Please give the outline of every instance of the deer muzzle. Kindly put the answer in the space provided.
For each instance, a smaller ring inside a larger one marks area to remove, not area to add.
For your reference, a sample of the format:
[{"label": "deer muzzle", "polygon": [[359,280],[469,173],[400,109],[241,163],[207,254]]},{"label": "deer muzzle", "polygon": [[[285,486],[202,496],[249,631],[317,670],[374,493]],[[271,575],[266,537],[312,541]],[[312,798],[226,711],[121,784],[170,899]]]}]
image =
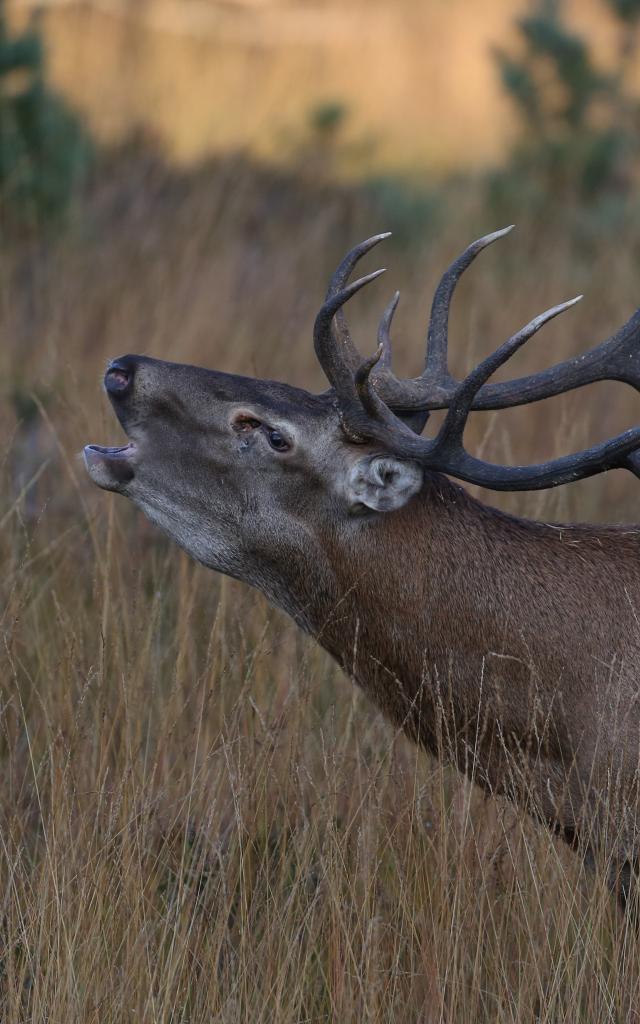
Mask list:
[{"label": "deer muzzle", "polygon": [[[104,489],[119,491],[134,478],[134,458],[136,451],[136,444],[132,440],[128,444],[120,446],[104,446],[93,444],[84,447],[83,456],[86,468],[93,482]],[[135,374],[137,362],[136,357],[127,355],[112,361],[107,368],[104,379],[104,387],[111,400],[119,420],[123,423],[122,407],[133,392]]]}]

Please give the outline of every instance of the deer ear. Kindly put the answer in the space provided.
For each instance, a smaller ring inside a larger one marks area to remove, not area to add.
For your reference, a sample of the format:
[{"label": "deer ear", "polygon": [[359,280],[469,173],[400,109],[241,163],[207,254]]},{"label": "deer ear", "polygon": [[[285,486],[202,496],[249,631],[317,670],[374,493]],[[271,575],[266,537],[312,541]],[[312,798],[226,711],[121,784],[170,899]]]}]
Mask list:
[{"label": "deer ear", "polygon": [[423,469],[415,462],[398,460],[388,456],[369,456],[358,461],[350,468],[347,484],[348,499],[354,509],[364,506],[375,511],[386,512],[401,508],[420,490],[423,480]]}]

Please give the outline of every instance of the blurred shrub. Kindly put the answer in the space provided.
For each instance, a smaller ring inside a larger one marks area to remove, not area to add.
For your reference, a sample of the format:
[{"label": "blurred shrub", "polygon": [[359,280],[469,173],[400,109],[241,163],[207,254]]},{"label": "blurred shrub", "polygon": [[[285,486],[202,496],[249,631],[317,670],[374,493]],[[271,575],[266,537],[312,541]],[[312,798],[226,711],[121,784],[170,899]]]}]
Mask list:
[{"label": "blurred shrub", "polygon": [[615,18],[618,35],[615,67],[605,72],[598,67],[587,39],[569,27],[564,20],[562,0],[533,0],[531,13],[517,20],[519,41],[514,52],[497,49],[495,55],[502,82],[519,115],[520,133],[505,167],[491,177],[491,195],[495,203],[510,204],[518,197],[535,206],[575,198],[582,202],[617,192],[628,196],[637,177],[640,154],[640,104],[631,91],[629,82],[637,55],[640,0],[601,0]]},{"label": "blurred shrub", "polygon": [[632,25],[636,24],[640,17],[640,4],[639,0],[604,0],[607,5],[618,17]]},{"label": "blurred shrub", "polygon": [[345,131],[349,118],[349,107],[338,99],[331,98],[312,106],[307,112],[301,135],[296,135],[291,141],[291,162],[298,172],[314,182],[331,181],[342,176],[358,154],[361,143],[348,138]]},{"label": "blurred shrub", "polygon": [[349,116],[349,108],[341,100],[331,99],[312,107],[307,114],[306,131],[302,141],[296,140],[292,162],[296,173],[312,187],[352,194],[354,202],[370,210],[371,221],[379,226],[378,230],[388,230],[393,233],[395,242],[406,244],[423,238],[426,231],[432,229],[440,220],[445,201],[445,190],[422,176],[419,182],[395,173],[375,173],[367,175],[364,168],[375,164],[374,156],[378,141],[373,137],[354,134],[347,138],[345,129]]},{"label": "blurred shrub", "polygon": [[88,167],[91,154],[90,140],[79,119],[51,89],[47,82],[43,39],[35,18],[22,34],[9,36],[2,0],[0,0],[0,200],[4,223],[30,225],[57,218],[66,212],[74,194]]},{"label": "blurred shrub", "polygon": [[423,243],[426,235],[433,232],[441,223],[446,207],[446,195],[443,189],[427,183],[418,185],[393,175],[380,175],[365,182],[363,186],[363,194],[371,205],[374,222],[381,225],[380,230],[392,231],[396,243],[409,244],[413,241]]},{"label": "blurred shrub", "polygon": [[317,141],[322,140],[326,143],[333,140],[346,119],[348,111],[346,105],[339,101],[326,101],[313,107],[309,115],[309,124]]}]

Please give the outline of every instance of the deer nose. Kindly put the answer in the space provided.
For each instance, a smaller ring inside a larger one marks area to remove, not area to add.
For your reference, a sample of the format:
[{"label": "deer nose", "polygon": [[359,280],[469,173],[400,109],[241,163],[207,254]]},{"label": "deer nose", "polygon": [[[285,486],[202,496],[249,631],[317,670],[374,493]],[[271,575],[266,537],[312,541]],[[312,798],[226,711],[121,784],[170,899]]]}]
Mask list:
[{"label": "deer nose", "polygon": [[110,395],[117,396],[123,396],[131,390],[137,361],[135,357],[127,355],[111,361],[106,371],[104,379],[104,384],[105,388]]}]

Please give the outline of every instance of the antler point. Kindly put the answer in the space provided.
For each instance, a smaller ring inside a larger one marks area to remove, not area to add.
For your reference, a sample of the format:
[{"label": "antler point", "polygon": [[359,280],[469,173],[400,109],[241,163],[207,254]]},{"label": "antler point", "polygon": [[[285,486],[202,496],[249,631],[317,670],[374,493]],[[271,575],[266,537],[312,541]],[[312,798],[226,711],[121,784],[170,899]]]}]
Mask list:
[{"label": "antler point", "polygon": [[575,305],[579,302],[584,298],[584,294],[580,294],[554,308],[556,308],[561,312],[565,311]]},{"label": "antler point", "polygon": [[[513,224],[485,235],[472,244],[459,259],[463,261],[470,255],[472,259],[482,250],[496,241],[503,238],[511,232],[515,226]],[[469,263],[465,263],[461,268],[461,273]]]}]

